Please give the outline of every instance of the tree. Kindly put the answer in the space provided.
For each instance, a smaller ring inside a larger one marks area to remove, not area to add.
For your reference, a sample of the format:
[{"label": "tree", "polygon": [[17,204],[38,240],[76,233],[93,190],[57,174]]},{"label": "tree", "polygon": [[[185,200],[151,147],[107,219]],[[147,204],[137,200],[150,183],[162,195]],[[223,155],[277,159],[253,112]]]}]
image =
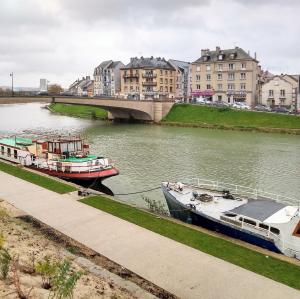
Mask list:
[{"label": "tree", "polygon": [[60,85],[56,84],[52,84],[48,86],[48,93],[53,94],[61,94],[59,93],[63,91],[63,89]]}]

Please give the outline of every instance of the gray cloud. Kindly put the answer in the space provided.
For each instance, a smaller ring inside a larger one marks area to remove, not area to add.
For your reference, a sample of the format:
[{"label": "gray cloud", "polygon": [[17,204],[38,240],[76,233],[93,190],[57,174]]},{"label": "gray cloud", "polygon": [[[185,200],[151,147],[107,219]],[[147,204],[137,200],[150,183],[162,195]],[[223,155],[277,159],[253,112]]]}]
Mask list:
[{"label": "gray cloud", "polygon": [[190,0],[186,1],[174,0],[133,1],[113,0],[109,1],[93,0],[1,0],[0,21],[0,86],[9,84],[9,72],[15,71],[17,85],[38,85],[40,77],[45,76],[52,82],[57,82],[66,86],[75,79],[84,75],[92,74],[94,68],[101,60],[112,59],[120,59],[126,64],[131,56],[159,56],[190,61],[196,60],[200,55],[201,48],[214,48],[217,44],[223,48],[230,48],[236,45],[251,51],[252,55],[256,51],[263,67],[278,72],[300,73],[300,62],[299,57],[300,45],[297,41],[300,19],[298,15],[300,1],[292,0],[251,0]]}]

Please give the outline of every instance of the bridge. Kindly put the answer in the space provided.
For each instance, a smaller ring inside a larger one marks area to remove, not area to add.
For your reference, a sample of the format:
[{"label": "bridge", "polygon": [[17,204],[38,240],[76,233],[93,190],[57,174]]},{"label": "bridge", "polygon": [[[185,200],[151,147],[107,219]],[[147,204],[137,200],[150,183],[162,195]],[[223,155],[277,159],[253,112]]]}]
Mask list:
[{"label": "bridge", "polygon": [[169,99],[141,100],[131,100],[115,98],[105,97],[90,98],[86,97],[40,96],[23,96],[21,97],[16,96],[12,97],[0,97],[0,104],[6,104],[29,103],[36,102],[55,103],[59,103],[77,105],[84,105],[98,107],[102,108],[108,111],[108,118],[111,120],[122,120],[122,119],[143,121],[152,122],[159,122],[162,118],[168,114],[174,103],[174,101]]}]

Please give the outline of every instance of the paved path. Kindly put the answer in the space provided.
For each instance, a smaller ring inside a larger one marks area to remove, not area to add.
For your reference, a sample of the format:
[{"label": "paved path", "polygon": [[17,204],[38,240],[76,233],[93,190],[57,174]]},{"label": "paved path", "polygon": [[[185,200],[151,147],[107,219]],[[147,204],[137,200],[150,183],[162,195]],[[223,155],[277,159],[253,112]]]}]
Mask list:
[{"label": "paved path", "polygon": [[181,298],[194,299],[228,299],[249,299],[280,299],[284,298],[293,299],[300,299],[300,292],[296,290],[204,253],[169,239],[76,201],[70,197],[60,195],[6,174],[0,171],[0,198],[4,199],[25,212],[85,245]]}]

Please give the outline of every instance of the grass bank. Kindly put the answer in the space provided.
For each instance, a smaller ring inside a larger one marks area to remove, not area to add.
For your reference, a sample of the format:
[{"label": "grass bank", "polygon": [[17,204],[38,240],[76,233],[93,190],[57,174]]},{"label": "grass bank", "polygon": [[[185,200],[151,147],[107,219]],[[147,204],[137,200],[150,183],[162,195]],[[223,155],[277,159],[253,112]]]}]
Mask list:
[{"label": "grass bank", "polygon": [[266,258],[263,254],[246,248],[233,243],[229,241],[212,236],[199,231],[162,218],[158,218],[151,214],[125,204],[117,202],[107,198],[99,196],[83,199],[82,198],[81,202],[114,215],[120,218],[140,226],[164,236],[229,262],[292,287],[300,290],[300,267],[296,265],[271,257]]},{"label": "grass bank", "polygon": [[0,171],[2,171],[9,174],[29,182],[40,186],[46,189],[56,192],[60,194],[71,192],[76,190],[76,188],[72,186],[68,185],[47,177],[32,172],[10,164],[4,163],[0,161]]},{"label": "grass bank", "polygon": [[70,116],[84,118],[103,119],[107,119],[107,111],[97,107],[94,107],[82,105],[77,105],[65,104],[57,103],[53,103],[49,105],[49,109],[53,112],[62,114]]},{"label": "grass bank", "polygon": [[225,129],[254,130],[268,132],[280,132],[300,134],[300,117],[292,115],[287,115],[272,113],[262,112],[244,111],[227,108],[219,108],[206,106],[186,104],[179,104],[173,106],[173,107],[167,116],[163,119],[161,123],[164,124],[200,127],[218,128]]}]

